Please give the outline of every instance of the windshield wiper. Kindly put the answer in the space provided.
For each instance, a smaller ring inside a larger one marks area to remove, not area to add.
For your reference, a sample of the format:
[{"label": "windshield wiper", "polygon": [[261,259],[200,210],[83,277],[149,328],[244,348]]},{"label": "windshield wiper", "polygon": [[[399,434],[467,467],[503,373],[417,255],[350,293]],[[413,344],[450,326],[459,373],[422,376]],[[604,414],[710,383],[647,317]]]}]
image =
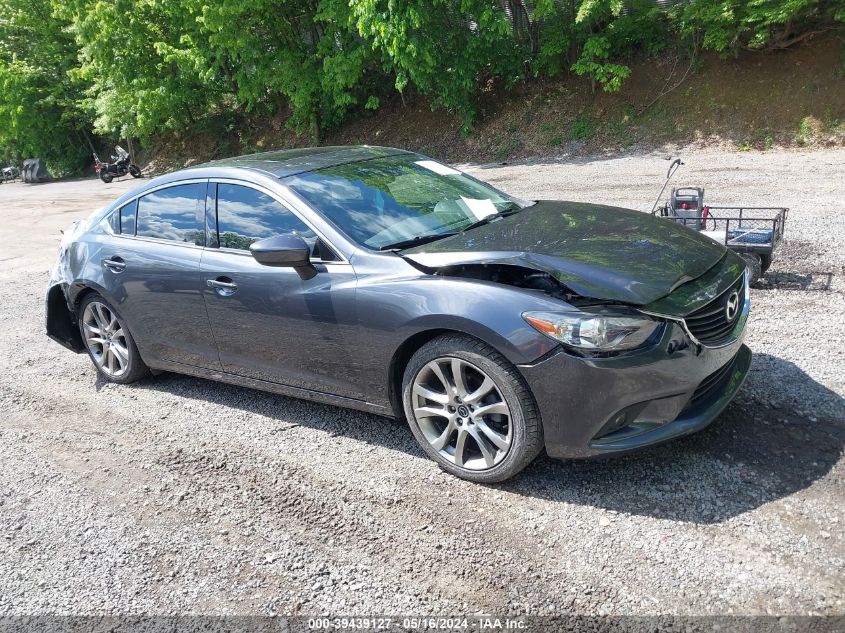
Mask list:
[{"label": "windshield wiper", "polygon": [[438,233],[422,235],[390,244],[379,247],[379,251],[394,250],[398,250],[431,242],[443,238],[456,235],[456,232],[446,232],[442,233]]},{"label": "windshield wiper", "polygon": [[[443,238],[455,235],[459,232],[453,231],[441,233],[427,234],[379,247],[379,251],[394,250],[398,250],[428,243]],[[516,206],[508,209],[495,212],[460,229],[460,233],[488,223],[496,219],[514,214],[522,210],[521,206]]]},{"label": "windshield wiper", "polygon": [[495,212],[469,224],[461,229],[461,233],[489,223],[494,220],[514,214],[522,210],[520,206],[516,208],[513,208]]}]

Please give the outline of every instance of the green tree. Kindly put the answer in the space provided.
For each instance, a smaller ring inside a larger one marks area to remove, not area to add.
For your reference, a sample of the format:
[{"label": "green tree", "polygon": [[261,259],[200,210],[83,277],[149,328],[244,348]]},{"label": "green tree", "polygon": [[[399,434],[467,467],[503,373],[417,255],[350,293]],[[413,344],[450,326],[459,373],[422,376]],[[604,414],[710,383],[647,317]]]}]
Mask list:
[{"label": "green tree", "polygon": [[53,0],[58,14],[71,22],[71,30],[79,47],[80,65],[74,75],[90,84],[84,104],[95,116],[95,131],[115,136],[147,136],[161,130],[181,130],[195,124],[220,103],[220,86],[215,74],[206,72],[201,53],[193,44],[200,40],[196,17],[182,1],[160,0]]},{"label": "green tree", "polygon": [[292,113],[291,124],[300,129],[309,129],[315,137],[319,137],[321,128],[338,125],[350,109],[366,104],[370,96],[364,75],[373,67],[374,53],[352,29],[349,5],[341,0],[322,0],[318,2],[276,2],[272,0],[229,0],[208,4],[200,0],[187,0],[200,26],[199,38],[186,42],[185,55],[193,54],[202,59],[204,67],[222,76],[237,105],[248,112],[263,107],[289,107]]},{"label": "green tree", "polygon": [[55,176],[78,170],[91,157],[84,134],[91,128],[91,120],[82,105],[85,84],[72,79],[69,73],[76,63],[77,50],[73,37],[68,34],[68,22],[53,15],[50,0],[34,0],[23,3],[12,0],[0,0],[0,160],[15,162],[28,157],[42,157]]},{"label": "green tree", "polygon": [[574,73],[587,76],[609,92],[618,91],[632,72],[626,62],[635,54],[644,53],[653,55],[662,49],[667,37],[665,12],[649,0],[630,0],[626,2],[619,0],[582,0],[575,17],[573,38],[580,46],[580,55],[571,68]]},{"label": "green tree", "polygon": [[349,0],[359,33],[381,56],[384,71],[393,75],[395,88],[402,94],[411,84],[421,93],[432,97],[432,107],[444,107],[470,121],[475,117],[477,95],[485,79],[503,79],[510,85],[521,76],[521,54],[512,36],[509,21],[496,0]]},{"label": "green tree", "polygon": [[681,32],[688,35],[696,33],[701,35],[703,47],[725,53],[742,49],[759,50],[785,48],[803,40],[815,33],[830,28],[835,22],[845,22],[845,0],[692,0],[678,6],[674,13],[675,22]]}]

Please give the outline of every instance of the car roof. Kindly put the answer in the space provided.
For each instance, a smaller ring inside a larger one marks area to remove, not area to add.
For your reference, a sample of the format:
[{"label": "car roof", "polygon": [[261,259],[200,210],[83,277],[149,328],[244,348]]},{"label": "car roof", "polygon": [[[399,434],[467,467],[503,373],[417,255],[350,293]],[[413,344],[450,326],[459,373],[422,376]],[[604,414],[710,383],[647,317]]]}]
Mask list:
[{"label": "car roof", "polygon": [[159,187],[178,183],[186,180],[224,177],[259,182],[263,179],[280,179],[302,173],[339,165],[363,161],[381,157],[401,155],[420,156],[412,152],[395,148],[363,145],[351,145],[349,146],[332,146],[278,150],[222,159],[192,166],[158,176],[127,192],[97,212],[101,216],[122,205],[127,201]]},{"label": "car roof", "polygon": [[265,172],[279,178],[339,165],[393,155],[412,154],[408,151],[393,148],[363,145],[354,146],[332,146],[279,150],[222,159],[195,166],[190,169],[214,167],[225,167],[246,168]]}]

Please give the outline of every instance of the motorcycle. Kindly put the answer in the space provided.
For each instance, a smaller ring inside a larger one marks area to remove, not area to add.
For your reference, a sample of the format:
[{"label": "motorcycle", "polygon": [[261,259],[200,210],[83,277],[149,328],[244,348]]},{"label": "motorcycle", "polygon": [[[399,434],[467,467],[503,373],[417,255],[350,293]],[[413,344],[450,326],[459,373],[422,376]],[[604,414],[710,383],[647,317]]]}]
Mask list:
[{"label": "motorcycle", "polygon": [[130,161],[130,157],[128,152],[120,146],[115,146],[116,155],[111,155],[112,162],[101,162],[96,152],[94,152],[95,164],[95,169],[103,183],[110,183],[114,177],[124,177],[127,173],[136,179],[142,176],[141,169],[136,165]]}]

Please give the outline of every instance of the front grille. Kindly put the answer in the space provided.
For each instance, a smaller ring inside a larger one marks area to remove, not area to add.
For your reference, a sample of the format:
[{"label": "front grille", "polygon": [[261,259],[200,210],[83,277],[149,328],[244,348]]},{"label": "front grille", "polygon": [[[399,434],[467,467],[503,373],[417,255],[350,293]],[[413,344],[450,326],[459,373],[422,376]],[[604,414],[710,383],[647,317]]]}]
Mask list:
[{"label": "front grille", "polygon": [[717,370],[706,377],[699,385],[693,394],[692,398],[686,406],[685,410],[693,409],[700,403],[707,400],[712,394],[722,388],[726,380],[732,373],[735,363],[735,356],[733,359]]},{"label": "front grille", "polygon": [[[702,344],[717,344],[723,342],[732,331],[740,316],[745,299],[744,275],[729,288],[709,303],[684,318],[690,333]],[[737,293],[736,302],[736,309],[732,319],[728,320],[727,303],[735,291]]]}]

